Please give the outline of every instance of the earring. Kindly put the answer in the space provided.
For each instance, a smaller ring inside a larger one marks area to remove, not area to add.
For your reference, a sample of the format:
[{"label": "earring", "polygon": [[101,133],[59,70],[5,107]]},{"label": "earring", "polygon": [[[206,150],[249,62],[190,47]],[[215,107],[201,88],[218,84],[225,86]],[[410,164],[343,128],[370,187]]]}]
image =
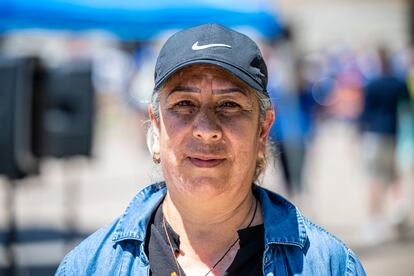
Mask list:
[{"label": "earring", "polygon": [[160,154],[155,152],[154,152],[152,156],[153,162],[156,164],[160,164],[161,160],[160,158]]}]

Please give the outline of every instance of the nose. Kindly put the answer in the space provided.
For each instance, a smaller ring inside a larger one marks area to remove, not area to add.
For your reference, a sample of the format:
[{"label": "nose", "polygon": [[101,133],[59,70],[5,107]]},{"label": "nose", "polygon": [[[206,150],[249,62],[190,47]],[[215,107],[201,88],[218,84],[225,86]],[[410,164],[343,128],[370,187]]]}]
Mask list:
[{"label": "nose", "polygon": [[207,108],[200,110],[201,111],[197,115],[194,122],[193,132],[193,136],[197,139],[202,140],[205,142],[214,142],[219,141],[222,137],[222,131],[219,125],[214,111],[213,110],[209,110]]}]

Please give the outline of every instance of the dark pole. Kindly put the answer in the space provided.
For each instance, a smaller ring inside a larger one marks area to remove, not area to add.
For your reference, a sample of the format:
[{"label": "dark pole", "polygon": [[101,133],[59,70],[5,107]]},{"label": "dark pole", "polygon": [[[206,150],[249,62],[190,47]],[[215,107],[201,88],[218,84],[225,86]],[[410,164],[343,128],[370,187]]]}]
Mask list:
[{"label": "dark pole", "polygon": [[63,197],[64,213],[65,237],[65,246],[66,251],[72,249],[74,240],[77,236],[78,232],[77,225],[77,207],[79,203],[79,198],[80,172],[78,162],[82,161],[78,159],[66,159],[62,160],[64,181],[63,186]]},{"label": "dark pole", "polygon": [[5,203],[6,217],[7,225],[5,246],[6,250],[6,256],[8,265],[6,269],[6,275],[11,276],[16,276],[15,247],[17,243],[17,238],[15,212],[15,185],[14,181],[10,180],[6,180],[6,184],[5,186],[6,192]]}]

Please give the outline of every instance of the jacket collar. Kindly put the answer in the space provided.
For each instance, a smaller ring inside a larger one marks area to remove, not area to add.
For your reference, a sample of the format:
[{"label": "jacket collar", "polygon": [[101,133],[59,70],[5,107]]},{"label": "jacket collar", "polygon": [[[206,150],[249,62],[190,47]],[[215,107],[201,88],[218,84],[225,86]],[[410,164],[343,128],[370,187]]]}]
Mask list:
[{"label": "jacket collar", "polygon": [[281,244],[298,246],[302,249],[304,248],[308,238],[307,236],[303,218],[298,209],[291,203],[283,197],[264,188],[254,185],[253,190],[262,205],[262,213],[264,222],[265,238],[265,244],[269,245],[272,244]]},{"label": "jacket collar", "polygon": [[[264,219],[265,239],[265,244],[284,244],[297,246],[304,248],[307,238],[303,218],[295,206],[282,197],[254,184],[253,189],[262,206],[262,214]],[[124,240],[136,240],[144,242],[147,230],[147,226],[154,211],[164,198],[167,191],[164,181],[149,186],[140,191],[135,197],[119,220],[117,224],[113,238],[114,243]]]},{"label": "jacket collar", "polygon": [[124,213],[120,218],[115,229],[114,235],[112,239],[114,243],[124,240],[130,240],[128,239],[137,240],[143,242],[145,239],[148,224],[154,211],[164,198],[166,194],[167,190],[164,182],[159,182],[146,187],[139,192],[131,202]]}]

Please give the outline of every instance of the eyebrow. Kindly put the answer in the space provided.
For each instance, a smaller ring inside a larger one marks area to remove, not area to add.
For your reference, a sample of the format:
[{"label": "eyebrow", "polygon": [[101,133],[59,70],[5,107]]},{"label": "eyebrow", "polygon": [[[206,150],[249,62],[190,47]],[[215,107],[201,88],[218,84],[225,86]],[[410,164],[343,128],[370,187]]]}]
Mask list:
[{"label": "eyebrow", "polygon": [[231,87],[229,88],[219,89],[215,89],[214,92],[215,94],[219,94],[234,93],[240,93],[247,96],[246,91],[245,91],[242,89],[238,87]]},{"label": "eyebrow", "polygon": [[172,88],[169,94],[173,93],[174,92],[191,92],[195,93],[200,92],[200,91],[201,90],[196,87],[186,86],[180,85],[175,86],[173,89]]},{"label": "eyebrow", "polygon": [[[177,85],[171,90],[169,94],[171,94],[175,92],[182,92],[199,93],[200,91],[200,89],[196,87],[189,86]],[[214,88],[213,93],[216,94],[236,93],[240,93],[247,96],[246,91],[238,87],[229,87],[231,88],[215,89]]]}]

